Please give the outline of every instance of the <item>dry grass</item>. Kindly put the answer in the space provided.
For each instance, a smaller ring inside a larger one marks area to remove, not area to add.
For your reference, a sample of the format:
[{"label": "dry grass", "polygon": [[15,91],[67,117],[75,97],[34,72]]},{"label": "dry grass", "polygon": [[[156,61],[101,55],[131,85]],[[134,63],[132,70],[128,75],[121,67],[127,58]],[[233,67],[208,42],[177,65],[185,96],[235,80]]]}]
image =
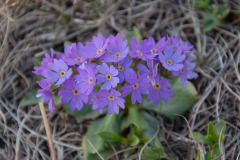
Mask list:
[{"label": "dry grass", "polygon": [[[106,34],[129,31],[133,26],[137,26],[145,37],[151,35],[158,39],[165,34],[174,34],[178,35],[194,44],[199,52],[197,57],[199,65],[197,71],[200,76],[194,83],[199,93],[200,99],[184,118],[180,117],[174,121],[170,121],[160,116],[160,127],[166,140],[166,151],[171,159],[193,159],[196,153],[196,148],[203,150],[208,149],[187,137],[193,131],[205,132],[209,120],[216,121],[223,118],[227,123],[227,129],[225,141],[222,145],[222,156],[217,159],[234,159],[239,158],[240,152],[240,74],[240,18],[240,4],[238,0],[225,0],[231,7],[231,16],[227,22],[207,33],[203,32],[200,26],[199,12],[194,9],[190,0],[180,0],[172,1],[157,0],[153,1],[121,0],[114,2],[110,0],[90,0],[86,1],[54,0],[38,0],[12,1],[0,2],[0,111],[0,160],[37,159],[50,159],[47,137],[44,129],[44,125],[38,105],[22,108],[17,105],[26,92],[32,88],[35,84],[31,71],[33,66],[33,57],[40,57],[51,47],[61,52],[64,41],[85,41],[99,33]],[[48,117],[58,160],[65,159],[82,159],[81,139],[89,123],[80,123],[78,119],[67,115],[59,109],[60,112],[48,113]],[[127,159],[136,159],[139,155],[133,155]]]}]

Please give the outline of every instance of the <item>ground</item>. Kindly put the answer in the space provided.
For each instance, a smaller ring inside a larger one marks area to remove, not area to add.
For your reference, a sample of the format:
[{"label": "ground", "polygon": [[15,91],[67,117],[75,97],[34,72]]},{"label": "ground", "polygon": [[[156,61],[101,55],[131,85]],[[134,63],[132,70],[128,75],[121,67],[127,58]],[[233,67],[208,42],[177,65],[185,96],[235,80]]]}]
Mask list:
[{"label": "ground", "polygon": [[[106,35],[130,31],[135,25],[144,37],[152,36],[158,40],[162,36],[174,34],[180,36],[183,40],[192,42],[197,51],[197,66],[196,71],[200,76],[193,82],[198,92],[199,99],[184,117],[180,117],[175,120],[169,120],[161,116],[157,117],[165,139],[165,151],[170,159],[194,159],[197,149],[207,150],[204,146],[189,138],[189,132],[194,131],[205,133],[209,121],[215,122],[220,119],[226,121],[227,128],[222,149],[222,156],[216,159],[227,159],[231,160],[239,158],[240,142],[240,73],[240,2],[236,0],[213,1],[219,5],[225,3],[230,7],[230,11],[226,19],[209,31],[203,31],[201,9],[193,8],[193,2],[189,0],[156,0],[152,1],[144,0],[140,1],[136,0],[88,0],[84,1],[56,0],[36,0],[12,1],[0,2],[0,85],[0,159],[4,160],[19,159],[50,159],[50,152],[48,146],[48,142],[40,110],[38,104],[20,107],[19,103],[26,93],[36,86],[36,79],[32,73],[35,58],[42,57],[49,48],[62,52],[64,41],[80,41],[84,42],[100,32]],[[81,144],[82,138],[88,126],[91,121],[81,121],[77,118],[68,115],[60,108],[53,113],[46,111],[52,133],[54,145],[59,159],[82,159],[83,155]],[[125,159],[137,159],[137,155],[133,155]]]}]

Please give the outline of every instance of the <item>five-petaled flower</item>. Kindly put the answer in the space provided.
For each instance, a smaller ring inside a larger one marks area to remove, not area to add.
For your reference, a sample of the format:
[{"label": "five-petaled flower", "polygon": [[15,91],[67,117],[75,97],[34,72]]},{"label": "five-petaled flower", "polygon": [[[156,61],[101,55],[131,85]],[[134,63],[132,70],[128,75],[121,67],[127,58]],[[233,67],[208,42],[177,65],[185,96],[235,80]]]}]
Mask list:
[{"label": "five-petaled flower", "polygon": [[117,77],[118,73],[118,71],[112,64],[110,67],[105,63],[103,63],[101,67],[101,65],[97,66],[97,69],[100,74],[97,75],[97,84],[104,83],[101,87],[101,90],[110,90],[111,88],[115,88],[119,82],[119,78]]},{"label": "five-petaled flower", "polygon": [[61,102],[62,104],[66,104],[66,103],[70,102],[69,107],[70,105],[70,110],[73,111],[76,107],[79,110],[81,110],[83,106],[83,102],[86,103],[88,102],[88,97],[84,91],[82,91],[80,85],[77,83],[76,83],[75,79],[71,78],[69,78],[69,79],[62,84],[62,85],[64,89],[60,90],[58,93],[58,94],[61,98]]},{"label": "five-petaled flower", "polygon": [[167,70],[172,71],[176,71],[182,68],[183,68],[183,60],[184,60],[186,56],[182,54],[182,51],[180,50],[176,50],[175,52],[173,47],[166,47],[164,50],[164,54],[162,53],[159,54],[159,59],[162,64]]},{"label": "five-petaled flower", "polygon": [[50,69],[52,70],[48,71],[48,76],[46,77],[49,82],[56,82],[56,85],[60,85],[61,84],[72,75],[72,69],[68,67],[64,61],[63,60],[59,60],[55,59],[54,60],[53,64],[51,61],[48,65],[49,69]]},{"label": "five-petaled flower", "polygon": [[147,78],[145,74],[140,75],[139,79],[138,77],[137,79],[137,74],[134,72],[133,71],[130,75],[125,77],[127,82],[130,84],[125,84],[122,88],[123,93],[122,94],[123,98],[131,93],[132,93],[131,100],[133,104],[135,104],[137,100],[140,104],[142,101],[142,95],[140,94],[147,94],[149,86],[150,86],[150,79]]}]

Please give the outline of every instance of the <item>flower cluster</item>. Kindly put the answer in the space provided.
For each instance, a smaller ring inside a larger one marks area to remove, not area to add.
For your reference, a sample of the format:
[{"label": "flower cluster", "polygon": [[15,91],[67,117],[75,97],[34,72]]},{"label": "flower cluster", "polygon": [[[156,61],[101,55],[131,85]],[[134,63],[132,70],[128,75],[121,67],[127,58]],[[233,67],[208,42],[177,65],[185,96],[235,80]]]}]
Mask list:
[{"label": "flower cluster", "polygon": [[174,96],[171,90],[171,85],[167,79],[162,75],[162,71],[170,72],[172,76],[180,76],[181,81],[187,85],[187,79],[192,79],[198,76],[193,70],[196,65],[193,61],[192,55],[196,53],[192,46],[187,42],[181,42],[179,37],[173,36],[162,37],[157,43],[152,37],[145,39],[138,43],[135,36],[129,42],[125,38],[124,34],[111,35],[107,38],[101,34],[94,36],[92,40],[85,43],[85,46],[80,42],[64,46],[64,54],[55,54],[52,48],[50,54],[46,54],[42,61],[41,66],[35,67],[33,73],[43,77],[38,83],[41,88],[37,93],[37,97],[41,97],[41,102],[48,102],[50,111],[54,111],[54,95],[60,96],[62,104],[69,104],[69,109],[72,111],[76,109],[81,110],[85,104],[91,104],[93,110],[98,110],[100,113],[107,107],[108,114],[119,113],[119,107],[125,109],[125,102],[124,98],[129,95],[133,105],[137,102],[141,103],[144,94],[148,102],[152,101],[156,105],[162,100],[167,103],[169,98]]}]

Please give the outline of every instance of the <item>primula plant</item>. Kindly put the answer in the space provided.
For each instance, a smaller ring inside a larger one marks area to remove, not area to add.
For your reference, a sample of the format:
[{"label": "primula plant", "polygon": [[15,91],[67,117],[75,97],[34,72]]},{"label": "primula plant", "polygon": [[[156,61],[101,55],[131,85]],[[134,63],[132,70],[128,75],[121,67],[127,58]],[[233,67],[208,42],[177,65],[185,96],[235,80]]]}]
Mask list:
[{"label": "primula plant", "polygon": [[124,34],[111,35],[105,38],[101,33],[97,36],[94,36],[92,40],[88,42],[84,45],[80,42],[65,46],[63,55],[55,54],[52,48],[50,54],[46,54],[43,59],[40,67],[34,67],[34,74],[43,76],[38,83],[41,88],[37,93],[37,97],[41,97],[41,102],[48,102],[49,106],[49,110],[54,111],[54,103],[53,96],[56,95],[60,96],[62,104],[69,103],[69,109],[72,111],[76,109],[81,110],[85,104],[92,105],[92,110],[98,110],[101,114],[106,107],[109,114],[119,114],[119,108],[125,109],[126,105],[124,98],[131,94],[131,103],[134,104],[137,102],[142,103],[143,95],[147,96],[146,100],[157,105],[161,99],[166,102],[175,95],[171,90],[172,86],[162,72],[167,72],[173,76],[179,76],[182,83],[187,84],[188,79],[196,78],[197,74],[193,70],[196,65],[193,61],[193,55],[195,52],[192,45],[187,42],[181,43],[179,37],[172,36],[168,37],[164,37],[155,43],[154,39],[150,37],[138,43],[136,37],[132,37],[128,46],[128,40],[126,40]]},{"label": "primula plant", "polygon": [[[112,35],[105,37],[101,34],[93,37],[91,41],[84,43],[79,42],[70,44],[64,47],[64,54],[55,53],[52,48],[50,54],[46,54],[42,61],[40,66],[34,67],[33,73],[40,76],[42,78],[37,82],[41,88],[37,92],[37,97],[40,97],[42,102],[48,103],[48,107],[51,112],[55,110],[56,97],[60,97],[60,102],[64,105],[64,109],[71,115],[79,115],[81,119],[85,116],[95,119],[99,115],[105,115],[90,125],[86,134],[83,139],[82,145],[85,159],[108,159],[113,147],[117,147],[120,144],[131,146],[141,146],[159,131],[157,119],[146,111],[153,111],[172,118],[179,114],[183,114],[197,100],[196,91],[192,84],[187,81],[199,76],[193,71],[195,68],[194,58],[196,52],[193,46],[188,42],[184,42],[177,36],[169,36],[163,37],[156,43],[152,36],[142,40],[140,34],[136,35],[137,31],[135,28],[135,36],[131,36],[123,34]],[[161,144],[160,140],[157,136],[141,154],[144,159],[159,159],[159,157],[167,157]],[[138,148],[124,153],[124,157],[139,152]],[[96,111],[100,112],[96,116]]]}]

